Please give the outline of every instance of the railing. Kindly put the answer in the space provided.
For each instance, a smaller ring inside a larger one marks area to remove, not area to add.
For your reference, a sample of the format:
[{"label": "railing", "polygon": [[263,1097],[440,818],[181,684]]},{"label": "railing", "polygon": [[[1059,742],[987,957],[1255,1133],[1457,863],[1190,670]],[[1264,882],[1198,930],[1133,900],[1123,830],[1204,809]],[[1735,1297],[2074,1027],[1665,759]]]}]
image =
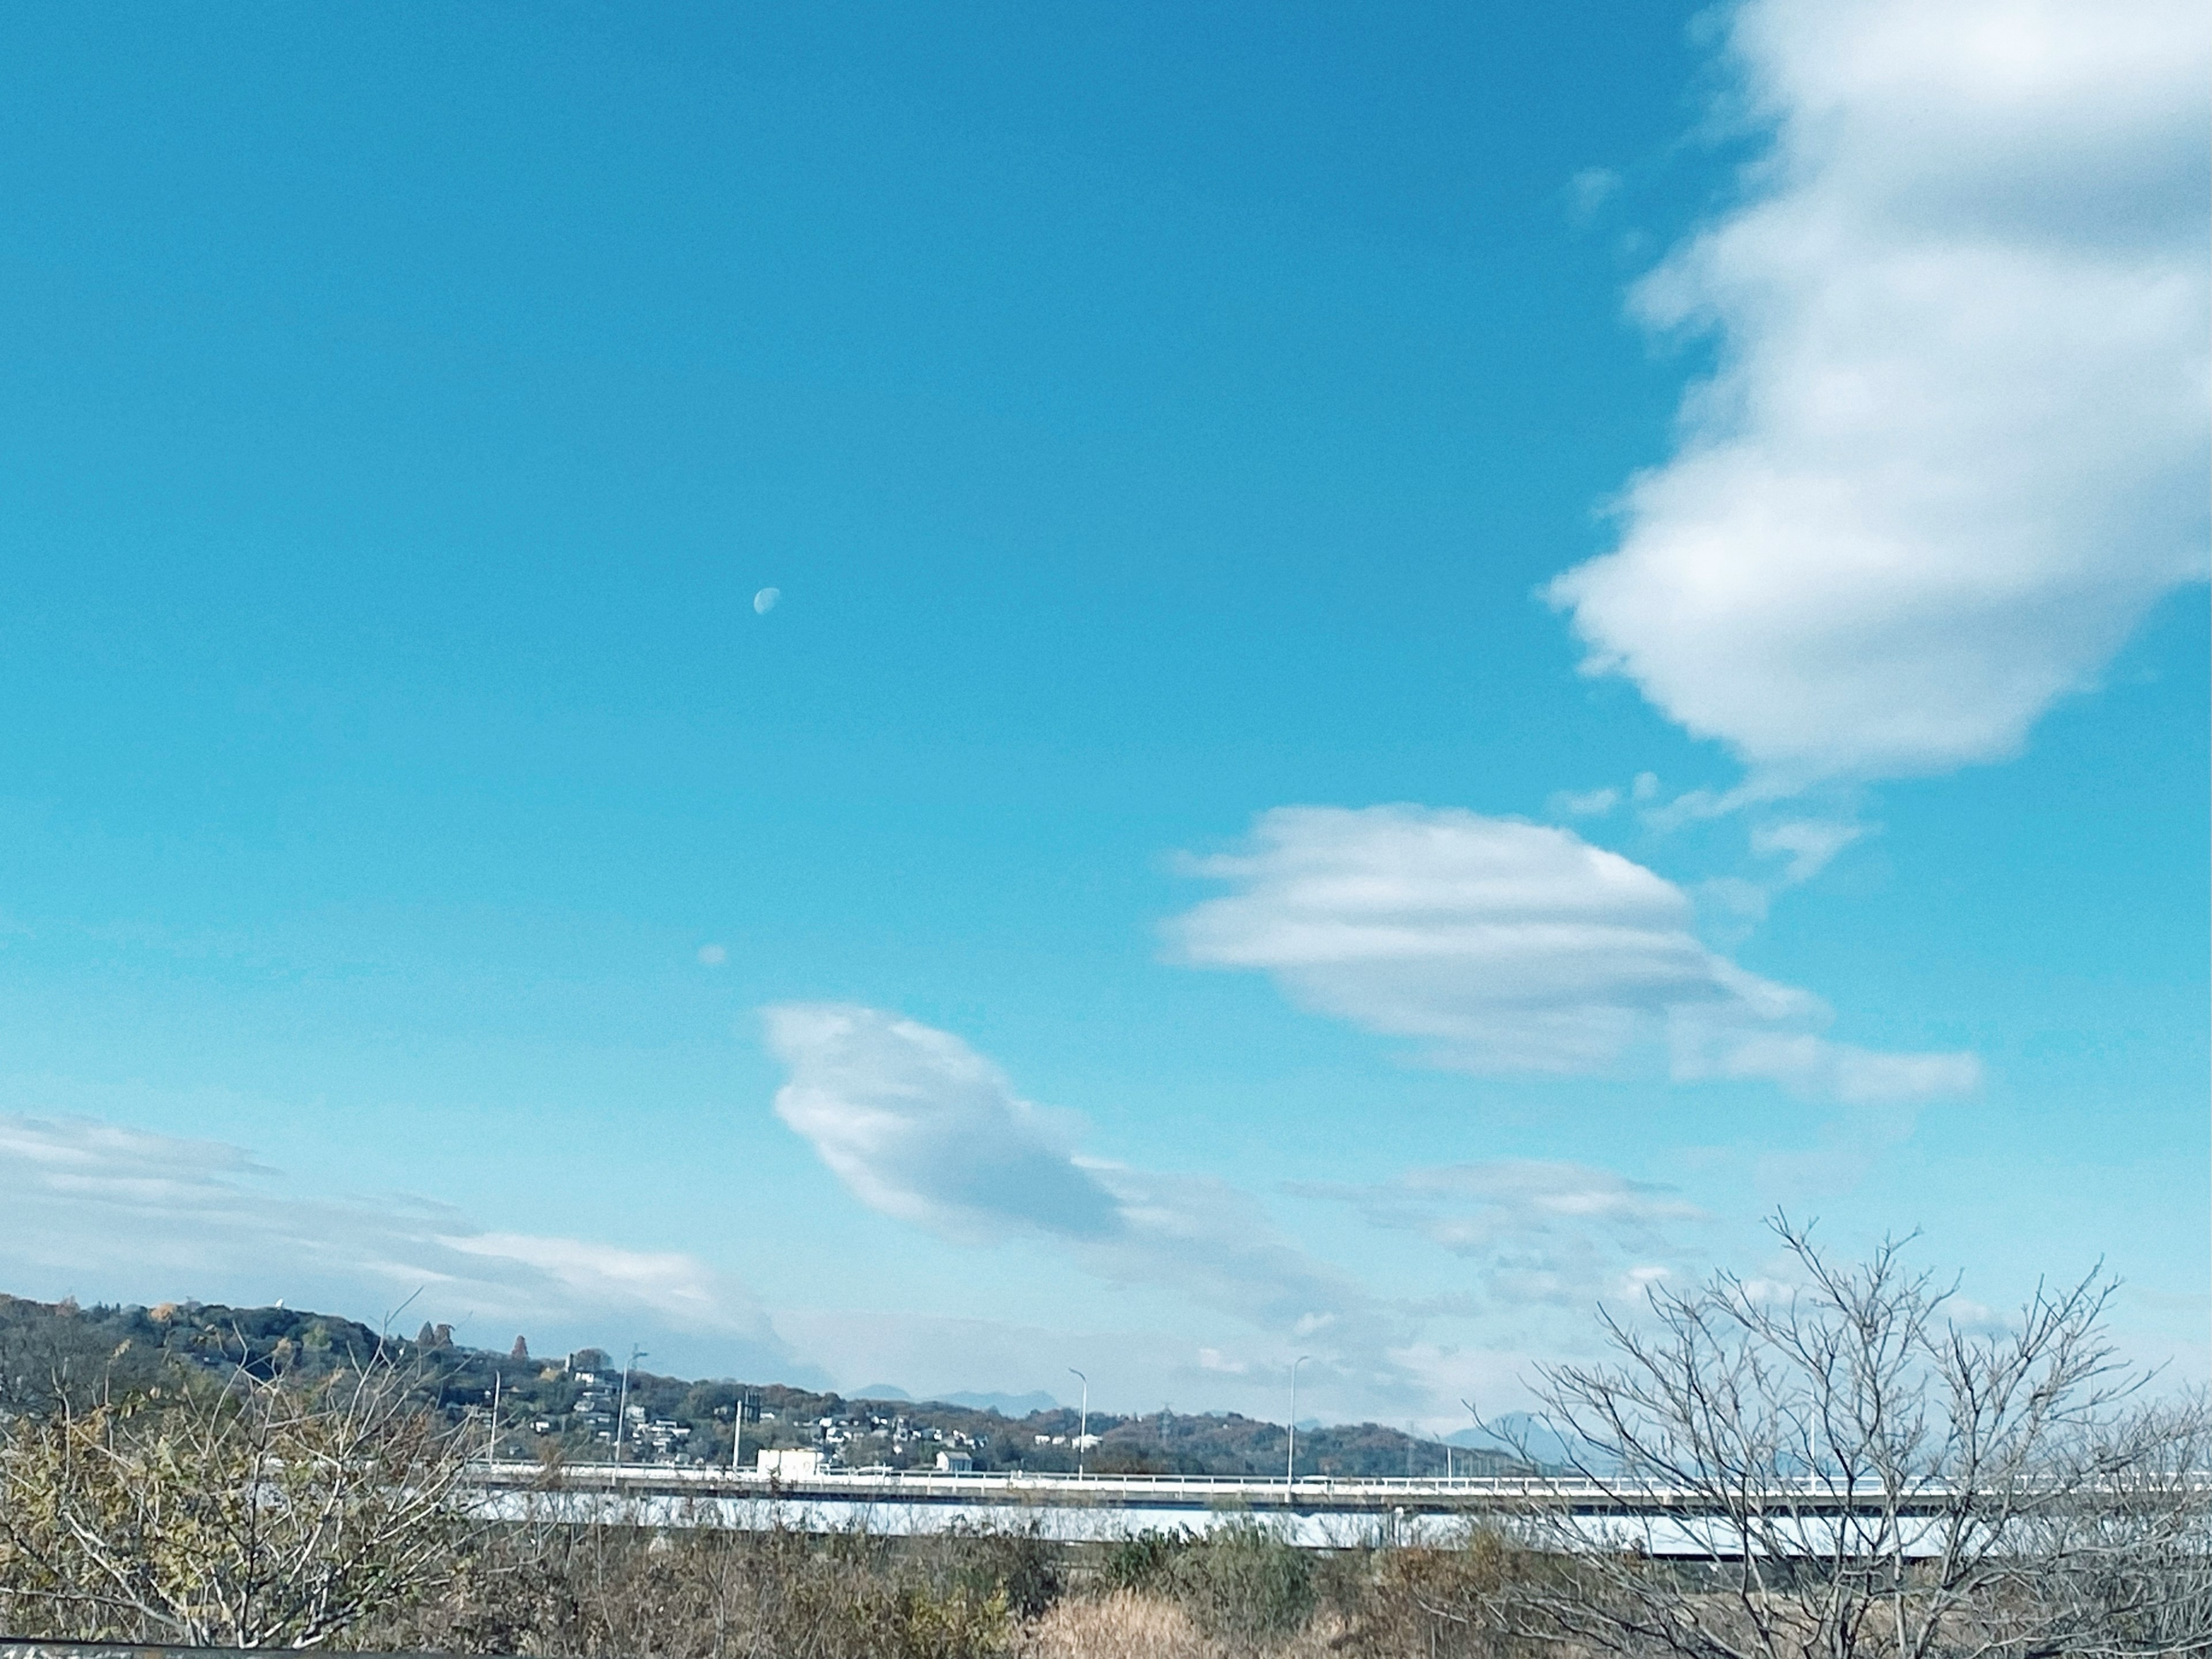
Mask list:
[{"label": "railing", "polygon": [[[1270,1492],[1274,1495],[1450,1493],[1530,1495],[1559,1489],[1563,1483],[1535,1477],[1352,1477],[1301,1474],[1291,1483],[1279,1476],[852,1469],[826,1468],[804,1474],[679,1465],[571,1462],[556,1466],[555,1477],[564,1485],[665,1486],[752,1492],[812,1490],[970,1496],[998,1490],[1101,1494]],[[484,1485],[533,1485],[548,1480],[548,1467],[533,1462],[508,1462],[473,1466]]]},{"label": "railing", "polygon": [[[1116,1499],[1157,1505],[1180,1498],[1211,1504],[1233,1498],[1269,1505],[1383,1507],[1393,1504],[1479,1508],[1528,1504],[1625,1506],[1661,1511],[1709,1506],[1698,1492],[1678,1486],[1572,1477],[1514,1476],[1417,1477],[1263,1476],[826,1469],[802,1475],[669,1465],[570,1463],[550,1469],[535,1462],[477,1464],[475,1481],[481,1486],[511,1489],[555,1484],[573,1490],[683,1492],[723,1497],[869,1499],[893,1502],[930,1500],[1096,1503]],[[1776,1483],[1755,1495],[1757,1504],[1778,1510],[1864,1508],[1898,1501],[1910,1510],[1940,1505],[1953,1495],[1942,1486],[1919,1486],[1892,1497],[1875,1486],[1846,1490],[1817,1477]]]}]

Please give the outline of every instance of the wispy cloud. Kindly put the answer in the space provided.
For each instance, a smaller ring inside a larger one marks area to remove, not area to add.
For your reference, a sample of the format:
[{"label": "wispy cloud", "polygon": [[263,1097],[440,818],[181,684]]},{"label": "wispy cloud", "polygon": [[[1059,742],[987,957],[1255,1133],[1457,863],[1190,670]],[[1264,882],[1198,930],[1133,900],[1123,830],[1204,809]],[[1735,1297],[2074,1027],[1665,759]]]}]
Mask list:
[{"label": "wispy cloud", "polygon": [[2203,457],[2207,441],[2206,87],[2212,82],[2212,16],[2191,0],[2086,5],[2039,0],[1750,0],[1734,12],[1727,40],[1742,104],[1773,136],[1738,205],[1678,249],[1636,290],[1635,310],[1655,328],[1710,331],[1721,366],[1685,403],[1674,458],[1627,485],[1618,550],[1565,574],[1548,590],[1589,647],[1588,671],[1623,674],[1692,732],[1723,739],[1761,773],[1784,779],[1919,774],[2009,755],[2053,701],[2087,685],[2155,599],[2205,573]]},{"label": "wispy cloud", "polygon": [[1792,818],[1753,825],[1749,836],[1750,849],[1756,856],[1784,860],[1781,879],[1786,884],[1796,884],[1813,878],[1847,848],[1872,832],[1866,823],[1840,819]]},{"label": "wispy cloud", "polygon": [[1618,193],[1623,182],[1619,173],[1597,166],[1577,170],[1568,180],[1565,194],[1568,217],[1577,228],[1589,226],[1602,207]]},{"label": "wispy cloud", "polygon": [[1255,1198],[1214,1177],[1159,1174],[1101,1165],[1093,1167],[1120,1202],[1125,1228],[1118,1237],[1086,1249],[1085,1261],[1101,1277],[1131,1284],[1173,1284],[1195,1301],[1233,1314],[1262,1330],[1306,1341],[1324,1338],[1342,1363],[1367,1368],[1382,1363],[1382,1351],[1407,1339],[1411,1329],[1403,1309],[1368,1291],[1359,1282],[1285,1240]]},{"label": "wispy cloud", "polygon": [[606,1322],[686,1334],[728,1362],[793,1376],[805,1373],[745,1287],[684,1253],[638,1251],[568,1237],[487,1231],[452,1206],[398,1194],[374,1200],[307,1193],[232,1145],[165,1136],[90,1119],[0,1115],[0,1268],[12,1285],[122,1300],[286,1301],[371,1319],[420,1291],[415,1311],[453,1320],[468,1315],[501,1328],[586,1328]]},{"label": "wispy cloud", "polygon": [[1297,1191],[1352,1206],[1374,1227],[1415,1233],[1474,1265],[1484,1297],[1491,1304],[1520,1308],[1534,1302],[1575,1307],[1636,1294],[1656,1277],[1672,1275],[1688,1254],[1683,1233],[1711,1218],[1666,1187],[1629,1180],[1615,1172],[1573,1163],[1512,1158],[1415,1170],[1381,1184],[1301,1183]]},{"label": "wispy cloud", "polygon": [[1820,1034],[1831,1016],[1818,997],[1747,972],[1698,939],[1690,897],[1653,872],[1558,828],[1460,811],[1402,805],[1364,809],[1279,808],[1261,815],[1242,850],[1191,860],[1190,870],[1231,887],[1171,923],[1170,934],[1185,959],[1200,966],[1262,969],[1299,1004],[1381,1034],[1419,1039],[1431,1064],[1480,1073],[1571,1074],[1661,1066],[1677,1079],[1765,1079],[1807,1097],[1855,1101],[1920,1098],[1972,1089],[1980,1072],[1972,1054],[1884,1053],[1838,1043]]},{"label": "wispy cloud", "polygon": [[1583,791],[1559,791],[1551,795],[1546,803],[1547,811],[1554,817],[1601,817],[1610,814],[1621,801],[1621,793],[1616,788],[1607,787]]},{"label": "wispy cloud", "polygon": [[790,1071],[775,1108],[863,1204],[957,1240],[978,1243],[1010,1237],[1048,1240],[1067,1249],[1081,1270],[1105,1281],[1164,1288],[1279,1341],[1310,1344],[1344,1379],[1371,1394],[1401,1385],[1389,1351],[1413,1334],[1408,1314],[1284,1238],[1255,1199],[1213,1177],[1140,1170],[1076,1155],[1072,1118],[1021,1098],[1000,1071],[955,1036],[884,1011],[847,1005],[793,1004],[764,1010],[771,1049]]}]

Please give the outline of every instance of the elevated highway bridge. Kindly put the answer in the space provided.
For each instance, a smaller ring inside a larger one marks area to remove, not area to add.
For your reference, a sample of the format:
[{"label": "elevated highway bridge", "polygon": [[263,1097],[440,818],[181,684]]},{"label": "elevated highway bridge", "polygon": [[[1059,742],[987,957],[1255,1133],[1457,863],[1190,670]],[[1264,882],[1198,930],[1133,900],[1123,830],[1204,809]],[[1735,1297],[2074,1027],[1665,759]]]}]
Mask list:
[{"label": "elevated highway bridge", "polygon": [[[857,1528],[889,1534],[923,1534],[971,1528],[1027,1528],[1066,1542],[1109,1540],[1146,1530],[1201,1534],[1224,1525],[1259,1519],[1293,1544],[1322,1548],[1449,1541],[1471,1524],[1547,1512],[1564,1516],[1594,1544],[1633,1545],[1652,1554],[1705,1559],[1739,1551],[1723,1519],[1680,1490],[1550,1478],[1297,1478],[842,1471],[781,1480],[747,1472],[652,1465],[566,1464],[553,1475],[537,1463],[477,1464],[471,1483],[484,1513],[520,1517],[526,1514],[661,1528],[698,1526],[828,1531]],[[1873,1522],[1878,1500],[1871,1492],[1852,1499],[1810,1482],[1759,1495],[1809,1553],[1832,1547],[1838,1528]],[[1942,1508],[1942,1494],[1925,1494],[1900,1506],[1901,1530],[1936,1547],[1930,1523]]]}]

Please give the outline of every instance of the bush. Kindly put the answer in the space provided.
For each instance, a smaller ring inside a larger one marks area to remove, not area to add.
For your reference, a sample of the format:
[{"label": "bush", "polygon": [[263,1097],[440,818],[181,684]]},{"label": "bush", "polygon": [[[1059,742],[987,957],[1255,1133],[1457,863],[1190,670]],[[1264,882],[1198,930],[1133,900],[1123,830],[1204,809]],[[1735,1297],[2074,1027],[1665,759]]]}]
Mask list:
[{"label": "bush", "polygon": [[948,1535],[947,1545],[957,1562],[957,1582],[964,1591],[987,1600],[994,1595],[1002,1600],[1012,1616],[1028,1621],[1040,1616],[1057,1600],[1062,1590],[1061,1547],[1045,1538],[1035,1522],[1026,1528],[1011,1531],[957,1524]]},{"label": "bush", "polygon": [[1216,1635],[1248,1641],[1288,1634],[1304,1626],[1316,1606],[1312,1557],[1255,1522],[1240,1521],[1218,1529],[1183,1551],[1175,1565],[1175,1579],[1182,1598],[1202,1626]]},{"label": "bush", "polygon": [[979,1601],[966,1589],[957,1589],[948,1595],[935,1594],[923,1586],[902,1586],[887,1610],[889,1615],[877,1620],[878,1642],[863,1642],[860,1651],[887,1652],[896,1659],[984,1659],[1005,1652],[1013,1634],[1006,1596],[1001,1590]]},{"label": "bush", "polygon": [[164,1410],[133,1401],[16,1420],[0,1443],[0,1626],[16,1636],[234,1647],[303,1647],[335,1643],[359,1621],[436,1591],[465,1549],[466,1516],[449,1498],[461,1472],[461,1449],[451,1431],[413,1403],[406,1380],[380,1364],[299,1387],[239,1373],[223,1390],[200,1389]]},{"label": "bush", "polygon": [[1106,1589],[1165,1596],[1182,1605],[1205,1631],[1214,1636],[1245,1642],[1286,1635],[1303,1627],[1314,1613],[1317,1601],[1314,1559],[1257,1522],[1240,1518],[1200,1537],[1146,1530],[1119,1540],[1109,1548],[1099,1574]]},{"label": "bush", "polygon": [[1502,1659],[1538,1650],[1510,1637],[1501,1606],[1531,1574],[1542,1574],[1546,1565],[1532,1559],[1490,1528],[1473,1528],[1457,1547],[1414,1547],[1379,1551],[1371,1557],[1351,1600],[1354,1611],[1346,1648],[1365,1659],[1398,1659],[1398,1656],[1420,1656],[1422,1659]]},{"label": "bush", "polygon": [[1147,1528],[1121,1539],[1110,1545],[1100,1570],[1100,1579],[1108,1589],[1143,1593],[1171,1591],[1170,1576],[1176,1559],[1190,1541],[1184,1534]]}]

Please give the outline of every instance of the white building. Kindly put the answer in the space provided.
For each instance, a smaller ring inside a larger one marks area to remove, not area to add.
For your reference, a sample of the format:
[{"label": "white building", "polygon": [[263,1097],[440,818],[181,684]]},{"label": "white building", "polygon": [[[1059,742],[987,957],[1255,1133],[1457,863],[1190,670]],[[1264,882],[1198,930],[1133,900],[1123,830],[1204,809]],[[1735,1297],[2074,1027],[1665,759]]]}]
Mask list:
[{"label": "white building", "polygon": [[757,1469],[761,1474],[781,1479],[801,1479],[819,1476],[823,1454],[817,1449],[762,1449],[757,1455]]}]

